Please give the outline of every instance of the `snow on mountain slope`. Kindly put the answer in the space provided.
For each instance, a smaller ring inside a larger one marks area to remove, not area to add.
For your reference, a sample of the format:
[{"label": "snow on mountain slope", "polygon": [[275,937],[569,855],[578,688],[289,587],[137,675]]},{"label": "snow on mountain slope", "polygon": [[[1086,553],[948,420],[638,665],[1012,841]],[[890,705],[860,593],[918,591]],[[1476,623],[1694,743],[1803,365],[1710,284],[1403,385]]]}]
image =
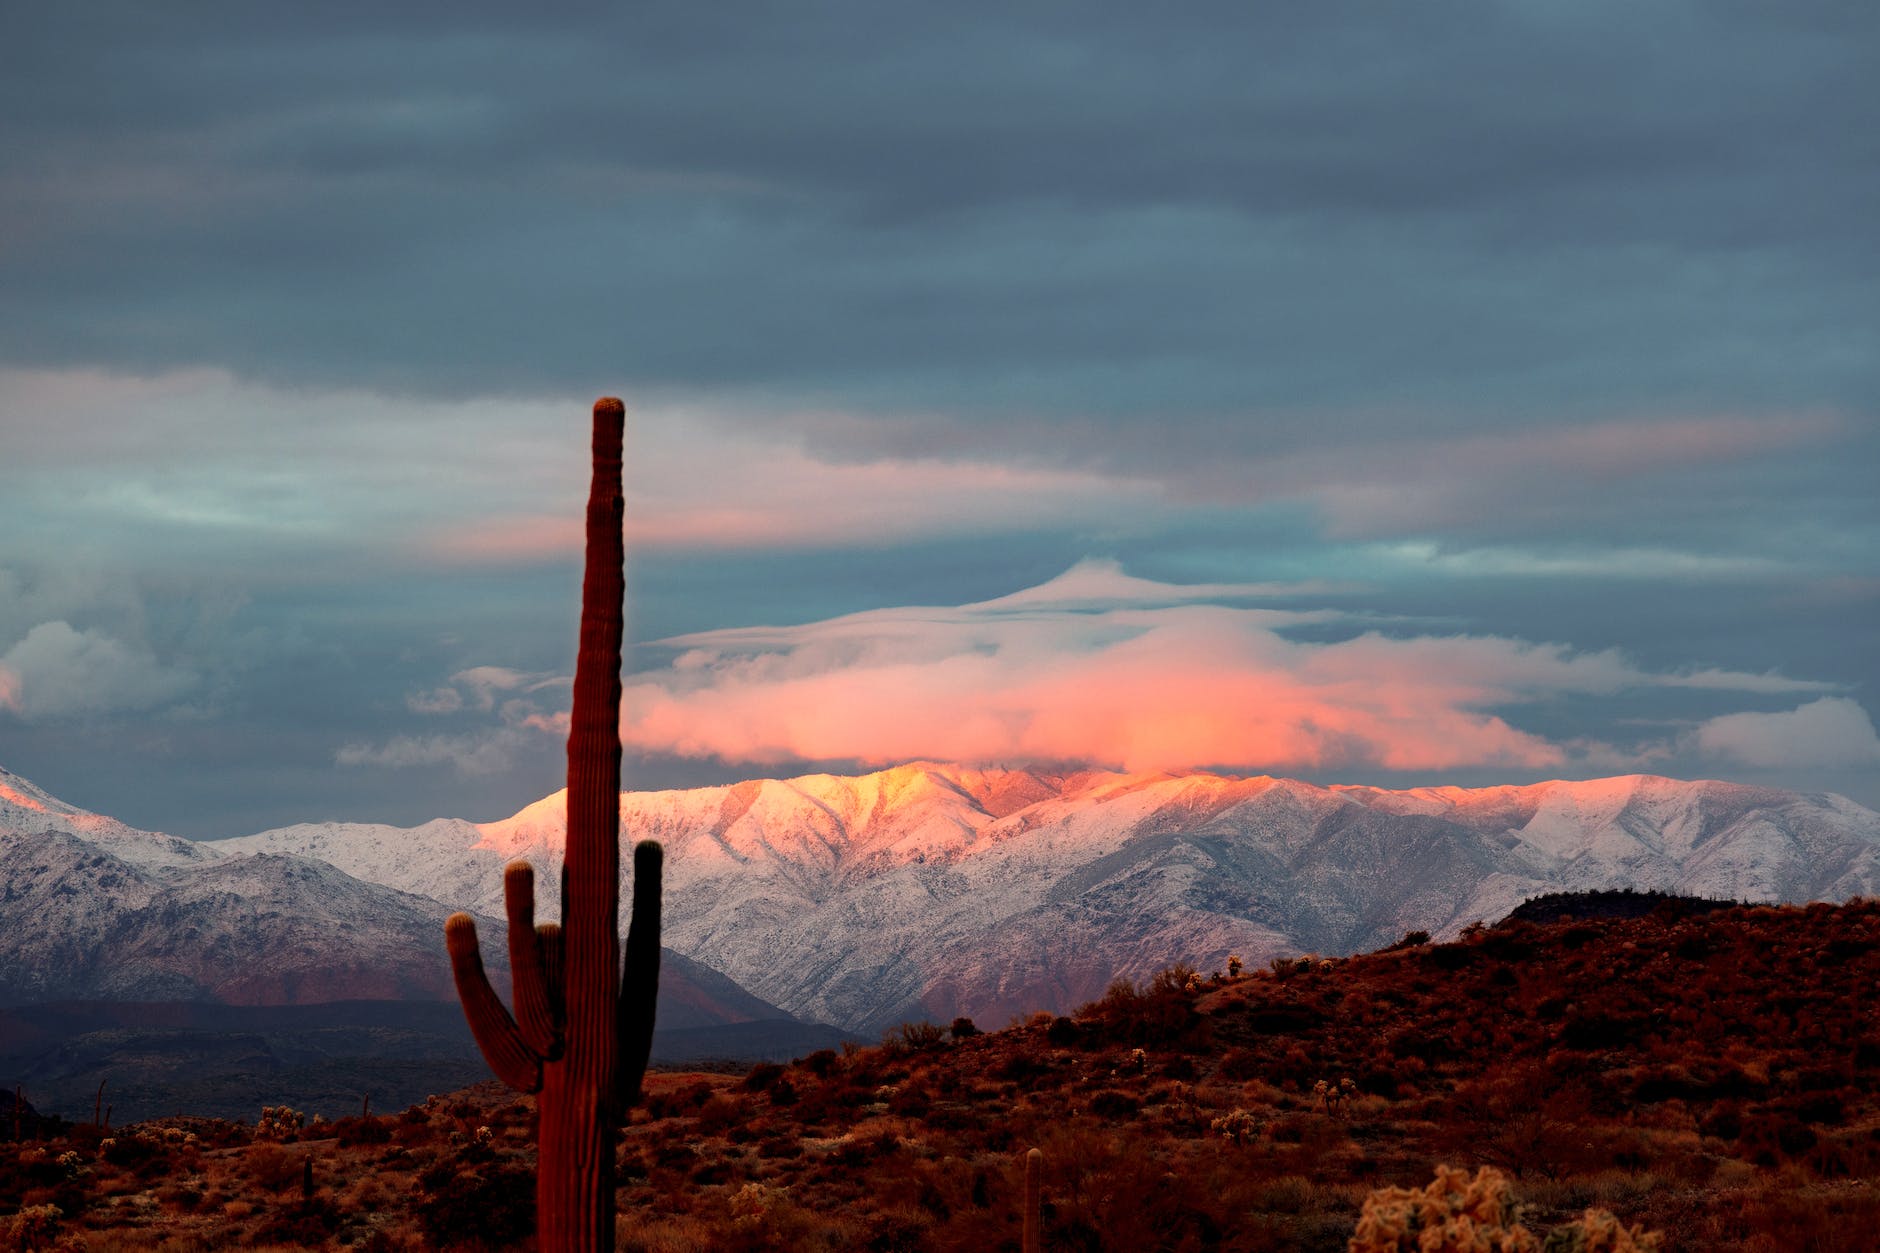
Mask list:
[{"label": "snow on mountain slope", "polygon": [[[455,996],[443,941],[443,920],[457,906],[439,903],[483,894],[482,875],[497,874],[511,852],[547,852],[521,842],[465,855],[484,835],[474,824],[448,819],[410,830],[314,824],[256,837],[245,846],[194,843],[140,830],[64,803],[16,775],[0,770],[0,1005],[75,1000],[206,1001],[250,1005],[312,1004],[336,1000],[453,1000]],[[702,1030],[785,1019],[786,1014],[707,966],[669,952],[664,963],[657,1020],[662,1030]],[[501,990],[509,978],[499,891],[495,910],[478,910],[486,966]],[[433,893],[413,895],[380,881],[427,880]],[[349,875],[337,862],[355,865],[368,873]]]},{"label": "snow on mountain slope", "polygon": [[[853,778],[819,775],[694,790],[622,794],[624,837],[661,839],[668,847],[665,943],[724,972],[750,991],[795,1013],[866,1031],[918,1014],[944,1019],[961,1012],[993,1022],[1035,1008],[1065,1008],[1098,995],[1115,975],[1142,978],[1177,958],[1212,970],[1234,951],[1253,963],[1282,952],[1352,952],[1388,943],[1412,928],[1452,934],[1472,920],[1497,918],[1527,897],[1551,890],[1625,886],[1743,899],[1845,899],[1880,883],[1880,815],[1838,797],[1642,776],[1488,789],[1426,788],[1400,792],[1209,775],[1057,774],[916,764]],[[369,824],[289,828],[220,844],[225,852],[269,851],[319,857],[352,874],[481,912],[500,912],[502,864],[513,855],[536,861],[541,910],[556,910],[566,803],[559,792],[498,823],[435,822],[407,831]]]},{"label": "snow on mountain slope", "polygon": [[408,998],[443,999],[453,996],[440,928],[449,910],[434,901],[350,877],[320,860],[284,855],[207,855],[178,864],[142,862],[117,855],[122,846],[145,851],[135,840],[92,841],[59,829],[0,834],[0,1003],[82,999],[214,1000],[238,1004],[295,1004],[344,999]]},{"label": "snow on mountain slope", "polygon": [[214,859],[216,853],[203,845],[171,836],[138,830],[115,819],[85,811],[54,798],[30,782],[0,766],[0,833],[64,833],[111,850],[114,855],[137,866],[175,866],[197,864]]}]

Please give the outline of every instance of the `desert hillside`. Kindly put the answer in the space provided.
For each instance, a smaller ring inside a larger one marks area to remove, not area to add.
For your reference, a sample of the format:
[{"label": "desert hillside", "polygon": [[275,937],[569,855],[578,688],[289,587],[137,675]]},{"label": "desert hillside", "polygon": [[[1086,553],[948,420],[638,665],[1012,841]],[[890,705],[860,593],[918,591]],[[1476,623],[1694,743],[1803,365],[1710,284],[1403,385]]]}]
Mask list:
[{"label": "desert hillside", "polygon": [[[1880,903],[1702,909],[1642,900],[1643,916],[1505,922],[1442,945],[1415,941],[1340,961],[1286,961],[1239,973],[1171,969],[1142,986],[1120,985],[1075,1015],[1008,1024],[904,1026],[877,1046],[729,1074],[659,1073],[620,1137],[622,1249],[1016,1249],[1025,1151],[1042,1149],[1045,1249],[1344,1250],[1366,1194],[1384,1185],[1423,1185],[1439,1164],[1502,1169],[1536,1232],[1595,1207],[1664,1234],[1664,1250],[1863,1250],[1880,1214],[1880,1025],[1870,993],[1880,972]],[[530,1102],[489,1084],[393,1112],[304,1127],[173,1118],[112,1130],[20,1119],[27,1142],[0,1150],[0,1212],[36,1213],[67,1248],[197,1250],[251,1242],[375,1249],[527,1247],[533,1154]],[[1321,1081],[1350,1095],[1328,1104],[1314,1094]],[[1625,912],[1592,900],[1587,913]]]}]

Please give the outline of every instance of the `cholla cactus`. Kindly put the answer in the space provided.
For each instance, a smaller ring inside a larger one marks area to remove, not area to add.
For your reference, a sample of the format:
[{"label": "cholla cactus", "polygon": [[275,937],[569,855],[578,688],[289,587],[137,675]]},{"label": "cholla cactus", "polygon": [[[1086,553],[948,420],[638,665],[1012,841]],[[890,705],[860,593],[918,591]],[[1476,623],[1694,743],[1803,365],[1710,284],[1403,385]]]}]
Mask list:
[{"label": "cholla cactus", "polygon": [[480,1125],[475,1130],[473,1139],[476,1144],[486,1146],[492,1144],[494,1139],[493,1129],[487,1125]]},{"label": "cholla cactus", "polygon": [[1552,1229],[1543,1244],[1541,1253],[1657,1253],[1660,1247],[1660,1236],[1636,1225],[1628,1229],[1613,1215],[1606,1211],[1588,1208],[1575,1222]]},{"label": "cholla cactus", "polygon": [[1347,1250],[1354,1253],[1539,1253],[1540,1245],[1532,1233],[1519,1222],[1508,1179],[1501,1172],[1484,1166],[1472,1180],[1466,1171],[1438,1165],[1435,1180],[1423,1189],[1389,1188],[1374,1191],[1366,1201]]},{"label": "cholla cactus", "polygon": [[65,1213],[56,1206],[48,1204],[21,1208],[17,1213],[0,1220],[0,1247],[27,1250],[53,1247],[59,1221]]},{"label": "cholla cactus", "polygon": [[1230,979],[1238,978],[1243,968],[1243,962],[1240,956],[1232,953],[1227,960],[1227,974]]},{"label": "cholla cactus", "polygon": [[1334,1082],[1322,1079],[1315,1083],[1312,1092],[1314,1106],[1329,1114],[1337,1114],[1357,1093],[1357,1086],[1348,1076]]},{"label": "cholla cactus", "polygon": [[269,1140],[288,1141],[296,1138],[305,1125],[305,1114],[282,1104],[282,1106],[263,1106],[261,1119],[257,1122],[254,1135],[256,1140]]},{"label": "cholla cactus", "polygon": [[1258,1125],[1252,1113],[1244,1109],[1236,1108],[1225,1115],[1214,1119],[1210,1124],[1210,1131],[1221,1136],[1234,1144],[1244,1144],[1253,1140],[1257,1134]]},{"label": "cholla cactus", "polygon": [[1188,977],[1184,986],[1184,992],[1193,993],[1200,991],[1203,985],[1200,975],[1197,973],[1191,973]]},{"label": "cholla cactus", "polygon": [[1577,1222],[1553,1229],[1543,1241],[1521,1223],[1508,1178],[1496,1169],[1484,1167],[1472,1178],[1463,1170],[1438,1165],[1435,1180],[1423,1189],[1387,1188],[1373,1192],[1366,1201],[1347,1253],[1657,1253],[1660,1238],[1637,1227],[1627,1229],[1605,1211],[1588,1210]]},{"label": "cholla cactus", "polygon": [[732,1215],[734,1227],[748,1232],[763,1228],[769,1220],[771,1213],[787,1199],[787,1188],[750,1181],[728,1198],[727,1207]]},{"label": "cholla cactus", "polygon": [[55,1164],[67,1172],[68,1176],[76,1176],[83,1167],[83,1160],[77,1151],[68,1151],[58,1156]]}]

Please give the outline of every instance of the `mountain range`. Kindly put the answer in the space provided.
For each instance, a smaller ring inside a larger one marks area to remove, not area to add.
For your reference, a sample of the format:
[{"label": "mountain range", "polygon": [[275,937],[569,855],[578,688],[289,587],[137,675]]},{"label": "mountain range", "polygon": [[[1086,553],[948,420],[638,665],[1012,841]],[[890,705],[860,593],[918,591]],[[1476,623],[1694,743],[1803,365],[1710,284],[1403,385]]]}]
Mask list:
[{"label": "mountain range", "polygon": [[[679,955],[728,980],[700,997],[747,1016],[775,1010],[865,1033],[911,1018],[975,1017],[992,1024],[1035,1009],[1064,1010],[1096,997],[1118,976],[1140,980],[1175,961],[1218,970],[1233,953],[1252,965],[1281,954],[1363,952],[1420,929],[1443,937],[1546,892],[1621,887],[1741,900],[1802,901],[1874,894],[1880,877],[1880,815],[1839,796],[1643,776],[1477,789],[1326,787],[1267,777],[986,769],[919,763],[857,777],[817,775],[687,790],[622,794],[623,837],[661,839],[668,849],[664,932],[674,1005],[708,974],[685,975]],[[347,823],[306,824],[208,844],[177,840],[83,812],[0,770],[0,1002],[80,997],[286,1003],[353,997],[448,998],[440,919],[453,908],[500,916],[502,865],[518,856],[536,862],[541,912],[556,912],[566,808],[558,792],[496,823],[441,819],[413,828]],[[484,925],[486,961],[501,967],[500,922]]]}]

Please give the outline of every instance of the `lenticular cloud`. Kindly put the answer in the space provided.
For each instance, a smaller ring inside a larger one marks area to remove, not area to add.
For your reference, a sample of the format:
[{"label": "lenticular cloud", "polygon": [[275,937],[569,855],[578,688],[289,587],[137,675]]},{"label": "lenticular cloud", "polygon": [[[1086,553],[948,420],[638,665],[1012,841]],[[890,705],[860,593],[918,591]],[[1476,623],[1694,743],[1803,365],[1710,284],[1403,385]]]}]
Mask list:
[{"label": "lenticular cloud", "polygon": [[[1081,762],[1135,771],[1195,767],[1271,771],[1365,766],[1389,770],[1434,770],[1473,766],[1548,768],[1565,763],[1570,749],[1510,724],[1502,712],[1551,697],[1688,683],[1688,677],[1644,673],[1616,652],[1577,653],[1561,645],[1483,636],[1388,636],[1372,630],[1332,643],[1289,639],[1286,628],[1335,619],[1335,614],[1233,604],[1285,593],[1269,586],[1187,588],[1130,578],[1110,563],[1091,562],[1028,592],[967,606],[878,610],[800,626],[713,631],[664,641],[675,653],[666,667],[634,676],[624,697],[623,741],[643,751],[764,763],[847,759],[876,764],[908,760]],[[1769,685],[1772,676],[1744,676],[1743,686]],[[1727,687],[1728,676],[1709,670],[1706,682]]]}]

